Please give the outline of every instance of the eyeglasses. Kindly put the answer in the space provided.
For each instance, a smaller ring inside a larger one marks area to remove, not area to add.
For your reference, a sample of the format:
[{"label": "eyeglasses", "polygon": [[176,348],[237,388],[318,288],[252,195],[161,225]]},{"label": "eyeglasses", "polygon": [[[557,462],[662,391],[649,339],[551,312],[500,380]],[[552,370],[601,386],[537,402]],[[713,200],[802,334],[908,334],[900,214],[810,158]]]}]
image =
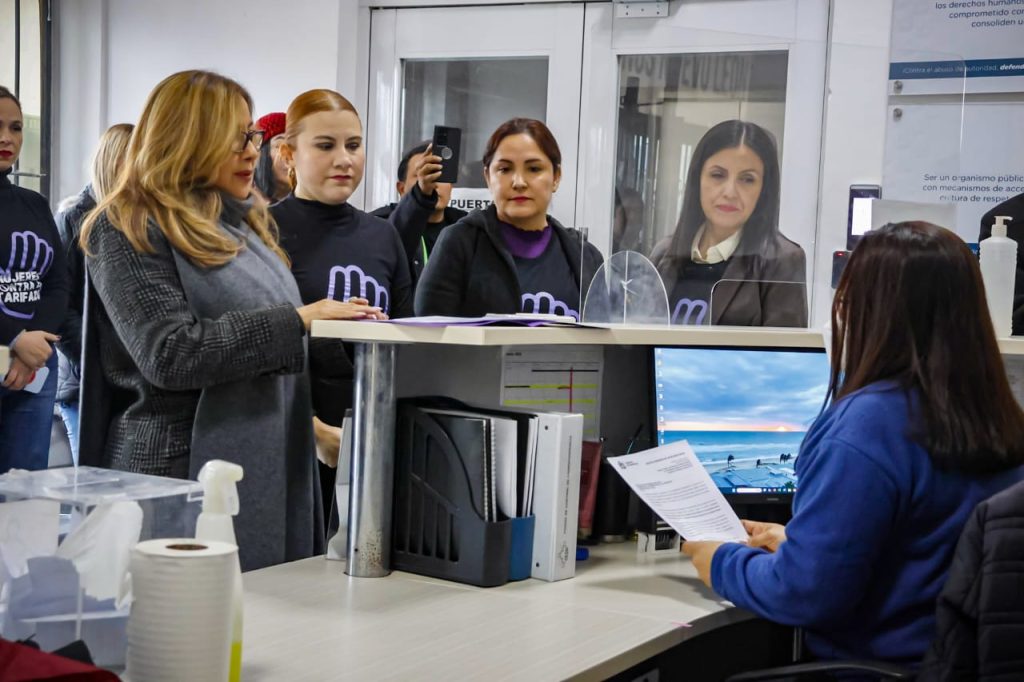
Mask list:
[{"label": "eyeglasses", "polygon": [[243,153],[251,141],[256,151],[259,151],[263,145],[265,136],[265,131],[261,130],[251,130],[241,133],[241,142],[233,151],[236,153]]}]

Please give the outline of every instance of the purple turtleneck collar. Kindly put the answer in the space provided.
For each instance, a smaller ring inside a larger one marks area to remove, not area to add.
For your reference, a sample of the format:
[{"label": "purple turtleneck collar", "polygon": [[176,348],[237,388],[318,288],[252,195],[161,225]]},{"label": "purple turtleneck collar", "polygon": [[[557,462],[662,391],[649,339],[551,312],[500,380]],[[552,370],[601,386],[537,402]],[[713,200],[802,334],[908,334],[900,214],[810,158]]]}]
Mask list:
[{"label": "purple turtleneck collar", "polygon": [[542,230],[536,231],[521,230],[503,221],[498,221],[504,241],[511,254],[515,257],[530,259],[535,259],[542,255],[550,242],[553,232],[550,224],[545,226]]}]

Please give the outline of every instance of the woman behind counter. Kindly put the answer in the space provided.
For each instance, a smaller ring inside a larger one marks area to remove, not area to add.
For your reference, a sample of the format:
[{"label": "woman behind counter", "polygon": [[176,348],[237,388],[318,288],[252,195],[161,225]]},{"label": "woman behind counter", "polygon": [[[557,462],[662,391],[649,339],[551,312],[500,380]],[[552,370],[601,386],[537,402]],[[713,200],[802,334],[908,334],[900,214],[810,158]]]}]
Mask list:
[{"label": "woman behind counter", "polygon": [[779,232],[780,173],[776,146],[769,132],[752,123],[732,119],[718,124],[708,131],[695,148],[687,176],[684,202],[675,234],[656,245],[650,257],[662,277],[668,295],[673,324],[805,327],[807,323],[806,262],[804,250]]},{"label": "woman behind counter", "polygon": [[698,542],[684,543],[702,579],[724,598],[769,620],[804,628],[810,653],[818,659],[880,659],[908,665],[919,664],[936,632],[935,604],[950,567],[955,545],[970,513],[979,502],[1024,478],[1024,415],[1012,396],[987,308],[977,259],[957,235],[926,222],[893,224],[867,234],[857,246],[842,276],[832,309],[831,404],[808,430],[795,465],[800,482],[793,503],[793,517],[787,526],[746,522],[750,545]]},{"label": "woman behind counter", "polygon": [[81,239],[92,289],[88,294],[82,389],[81,463],[151,474],[194,478],[204,463],[217,457],[243,465],[246,474],[238,486],[241,508],[236,524],[242,567],[247,570],[310,556],[322,551],[323,533],[306,362],[306,335],[313,320],[365,318],[367,307],[326,300],[304,306],[263,203],[252,200],[253,172],[264,133],[252,129],[252,101],[245,89],[230,79],[205,71],[186,71],[169,76],[152,90],[129,145],[125,166],[115,187],[84,223]]},{"label": "woman behind counter", "polygon": [[580,302],[602,261],[600,251],[582,239],[577,231],[567,229],[546,212],[561,180],[561,153],[552,133],[541,121],[517,118],[501,124],[488,141],[483,159],[485,178],[494,202],[488,208],[478,210],[442,231],[416,291],[416,315],[481,316],[490,313],[538,313],[567,315],[580,319]]}]

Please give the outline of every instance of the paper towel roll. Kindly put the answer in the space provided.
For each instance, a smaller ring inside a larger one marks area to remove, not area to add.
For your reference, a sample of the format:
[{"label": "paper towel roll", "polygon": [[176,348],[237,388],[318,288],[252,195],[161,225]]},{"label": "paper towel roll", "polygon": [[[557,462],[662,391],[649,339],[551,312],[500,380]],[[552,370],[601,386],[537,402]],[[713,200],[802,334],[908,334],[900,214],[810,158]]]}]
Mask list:
[{"label": "paper towel roll", "polygon": [[131,566],[133,601],[127,627],[126,676],[133,682],[155,682],[188,680],[192,682],[223,682],[228,679],[231,638],[233,584],[237,547],[228,543],[199,541],[192,539],[163,539],[140,542],[133,551]]}]

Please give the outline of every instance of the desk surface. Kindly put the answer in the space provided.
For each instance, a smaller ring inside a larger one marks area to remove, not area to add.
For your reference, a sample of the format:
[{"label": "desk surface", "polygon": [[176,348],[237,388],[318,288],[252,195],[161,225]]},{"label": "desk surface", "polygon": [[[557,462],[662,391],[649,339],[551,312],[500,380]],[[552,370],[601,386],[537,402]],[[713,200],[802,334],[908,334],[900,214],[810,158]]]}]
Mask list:
[{"label": "desk surface", "polygon": [[[821,330],[787,328],[706,326],[638,326],[607,328],[567,327],[506,327],[496,326],[474,327],[422,327],[389,323],[341,321],[313,321],[312,336],[344,339],[357,342],[444,344],[477,346],[548,345],[588,345],[695,346],[824,348],[824,342]],[[1024,355],[1024,337],[999,339],[1000,350],[1005,354]]]},{"label": "desk surface", "polygon": [[397,679],[599,680],[622,671],[708,629],[753,617],[721,600],[699,582],[691,563],[683,557],[666,557],[638,563],[634,543],[595,547],[590,559],[578,564],[576,578],[553,583],[528,579],[489,590],[400,572],[383,579],[351,578],[344,574],[344,563],[318,557],[244,574],[245,608],[243,671],[245,680]]},{"label": "desk surface", "polygon": [[458,326],[436,327],[423,327],[393,323],[328,321],[314,321],[312,331],[313,336],[372,342],[444,344],[483,346],[529,345],[702,345],[823,348],[823,337],[819,330],[777,328],[664,326],[637,326],[606,328],[576,327],[523,327],[501,326],[467,327]]}]

